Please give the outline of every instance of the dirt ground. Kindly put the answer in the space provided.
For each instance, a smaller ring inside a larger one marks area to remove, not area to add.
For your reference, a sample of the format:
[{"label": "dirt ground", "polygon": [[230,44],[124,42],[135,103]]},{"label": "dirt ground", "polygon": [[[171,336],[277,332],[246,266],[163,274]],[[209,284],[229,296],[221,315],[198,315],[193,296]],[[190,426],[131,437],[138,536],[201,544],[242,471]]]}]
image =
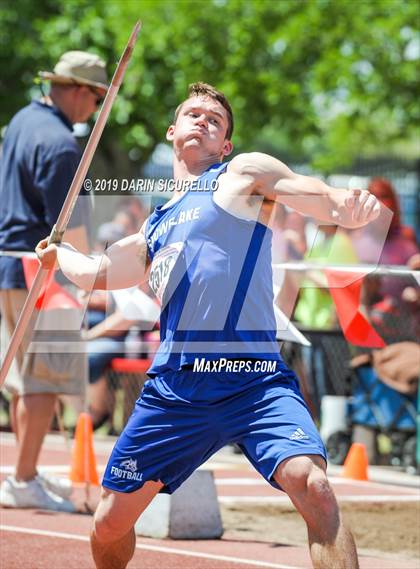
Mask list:
[{"label": "dirt ground", "polygon": [[[388,554],[392,557],[397,556],[413,559],[420,559],[420,503],[402,503],[394,502],[392,503],[348,503],[341,506],[344,519],[353,532],[358,547],[361,552],[373,554]],[[272,505],[222,505],[222,516],[225,530],[224,539],[244,539],[254,541],[262,541],[277,544],[299,545],[307,543],[306,532],[306,526],[300,517],[292,507]]]}]

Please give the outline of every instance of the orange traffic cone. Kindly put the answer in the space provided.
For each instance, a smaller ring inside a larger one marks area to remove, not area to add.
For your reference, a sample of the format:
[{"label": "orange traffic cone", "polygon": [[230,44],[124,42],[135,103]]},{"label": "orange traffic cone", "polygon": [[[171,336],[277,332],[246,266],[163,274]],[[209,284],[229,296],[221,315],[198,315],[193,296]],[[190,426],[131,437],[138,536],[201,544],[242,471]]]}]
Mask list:
[{"label": "orange traffic cone", "polygon": [[99,480],[96,466],[96,462],[93,445],[93,433],[92,420],[89,414],[85,413],[81,413],[78,419],[76,428],[74,444],[72,454],[72,461],[70,475],[70,480],[76,482],[89,483],[93,485],[99,485]]},{"label": "orange traffic cone", "polygon": [[368,458],[365,445],[360,443],[353,443],[351,446],[344,463],[344,467],[342,473],[343,477],[359,480],[366,481],[368,480]]}]

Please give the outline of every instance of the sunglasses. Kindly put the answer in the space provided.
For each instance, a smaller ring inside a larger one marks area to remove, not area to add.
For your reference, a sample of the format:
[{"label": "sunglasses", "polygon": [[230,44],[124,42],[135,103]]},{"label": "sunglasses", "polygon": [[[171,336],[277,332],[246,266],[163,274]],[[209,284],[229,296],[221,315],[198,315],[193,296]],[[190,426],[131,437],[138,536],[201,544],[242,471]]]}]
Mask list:
[{"label": "sunglasses", "polygon": [[98,92],[95,88],[91,86],[87,86],[90,91],[96,96],[96,100],[95,102],[97,107],[98,107],[103,103],[105,96]]}]

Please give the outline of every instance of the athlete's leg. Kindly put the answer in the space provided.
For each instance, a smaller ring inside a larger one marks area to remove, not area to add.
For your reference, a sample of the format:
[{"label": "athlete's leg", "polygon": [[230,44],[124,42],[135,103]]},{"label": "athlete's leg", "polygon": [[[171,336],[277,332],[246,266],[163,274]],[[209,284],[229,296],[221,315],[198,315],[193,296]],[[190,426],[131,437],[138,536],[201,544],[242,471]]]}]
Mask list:
[{"label": "athlete's leg", "polygon": [[91,535],[91,545],[92,553],[97,569],[124,569],[133,556],[135,549],[135,540],[134,525],[138,518],[162,487],[162,482],[149,481],[144,484],[142,488],[134,492],[128,493],[116,492],[103,488],[99,504],[95,513]]},{"label": "athlete's leg", "polygon": [[49,429],[54,412],[55,404],[57,397],[54,393],[34,393],[19,396],[15,409],[15,417],[14,421],[16,436],[18,443],[18,457],[16,465],[16,472],[15,476],[18,481],[28,481],[33,479],[37,473],[37,464],[43,441]]},{"label": "athlete's leg", "polygon": [[351,533],[345,529],[342,523],[336,499],[326,477],[326,450],[301,394],[294,373],[286,369],[283,376],[268,377],[264,383],[244,394],[236,405],[241,404],[242,414],[240,427],[244,432],[244,425],[249,425],[246,434],[235,439],[253,465],[272,485],[285,491],[290,497],[307,524],[311,556],[315,569],[356,569],[358,565],[356,549]]},{"label": "athlete's leg", "polygon": [[335,496],[325,474],[326,467],[324,459],[320,456],[309,455],[292,457],[281,462],[274,473],[273,478],[287,493],[307,524],[311,558],[315,569],[324,569],[328,568],[341,569],[355,569],[359,568],[355,544],[351,533],[343,525]]},{"label": "athlete's leg", "polygon": [[210,456],[221,447],[220,437],[215,431],[209,417],[212,408],[199,407],[185,402],[175,402],[162,396],[156,386],[158,377],[152,382],[146,382],[140,398],[136,403],[135,408],[113,450],[104,473],[103,482],[104,490],[95,516],[91,539],[93,555],[97,569],[124,569],[134,553],[135,541],[133,527],[137,519],[157,493],[165,486],[165,492],[171,494]]}]

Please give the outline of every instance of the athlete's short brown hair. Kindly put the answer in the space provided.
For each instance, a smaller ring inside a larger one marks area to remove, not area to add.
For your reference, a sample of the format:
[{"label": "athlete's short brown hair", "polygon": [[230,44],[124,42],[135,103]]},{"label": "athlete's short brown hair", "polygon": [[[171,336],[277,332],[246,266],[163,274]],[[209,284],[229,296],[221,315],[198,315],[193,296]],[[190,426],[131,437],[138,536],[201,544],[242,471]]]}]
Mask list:
[{"label": "athlete's short brown hair", "polygon": [[[228,126],[226,134],[226,139],[230,140],[232,136],[234,125],[232,109],[229,102],[223,93],[207,83],[201,82],[197,82],[189,85],[188,98],[198,96],[205,97],[209,97],[219,102],[224,107],[227,112],[228,118]],[[176,108],[174,119],[174,122],[176,122],[181,108],[185,101]]]}]

